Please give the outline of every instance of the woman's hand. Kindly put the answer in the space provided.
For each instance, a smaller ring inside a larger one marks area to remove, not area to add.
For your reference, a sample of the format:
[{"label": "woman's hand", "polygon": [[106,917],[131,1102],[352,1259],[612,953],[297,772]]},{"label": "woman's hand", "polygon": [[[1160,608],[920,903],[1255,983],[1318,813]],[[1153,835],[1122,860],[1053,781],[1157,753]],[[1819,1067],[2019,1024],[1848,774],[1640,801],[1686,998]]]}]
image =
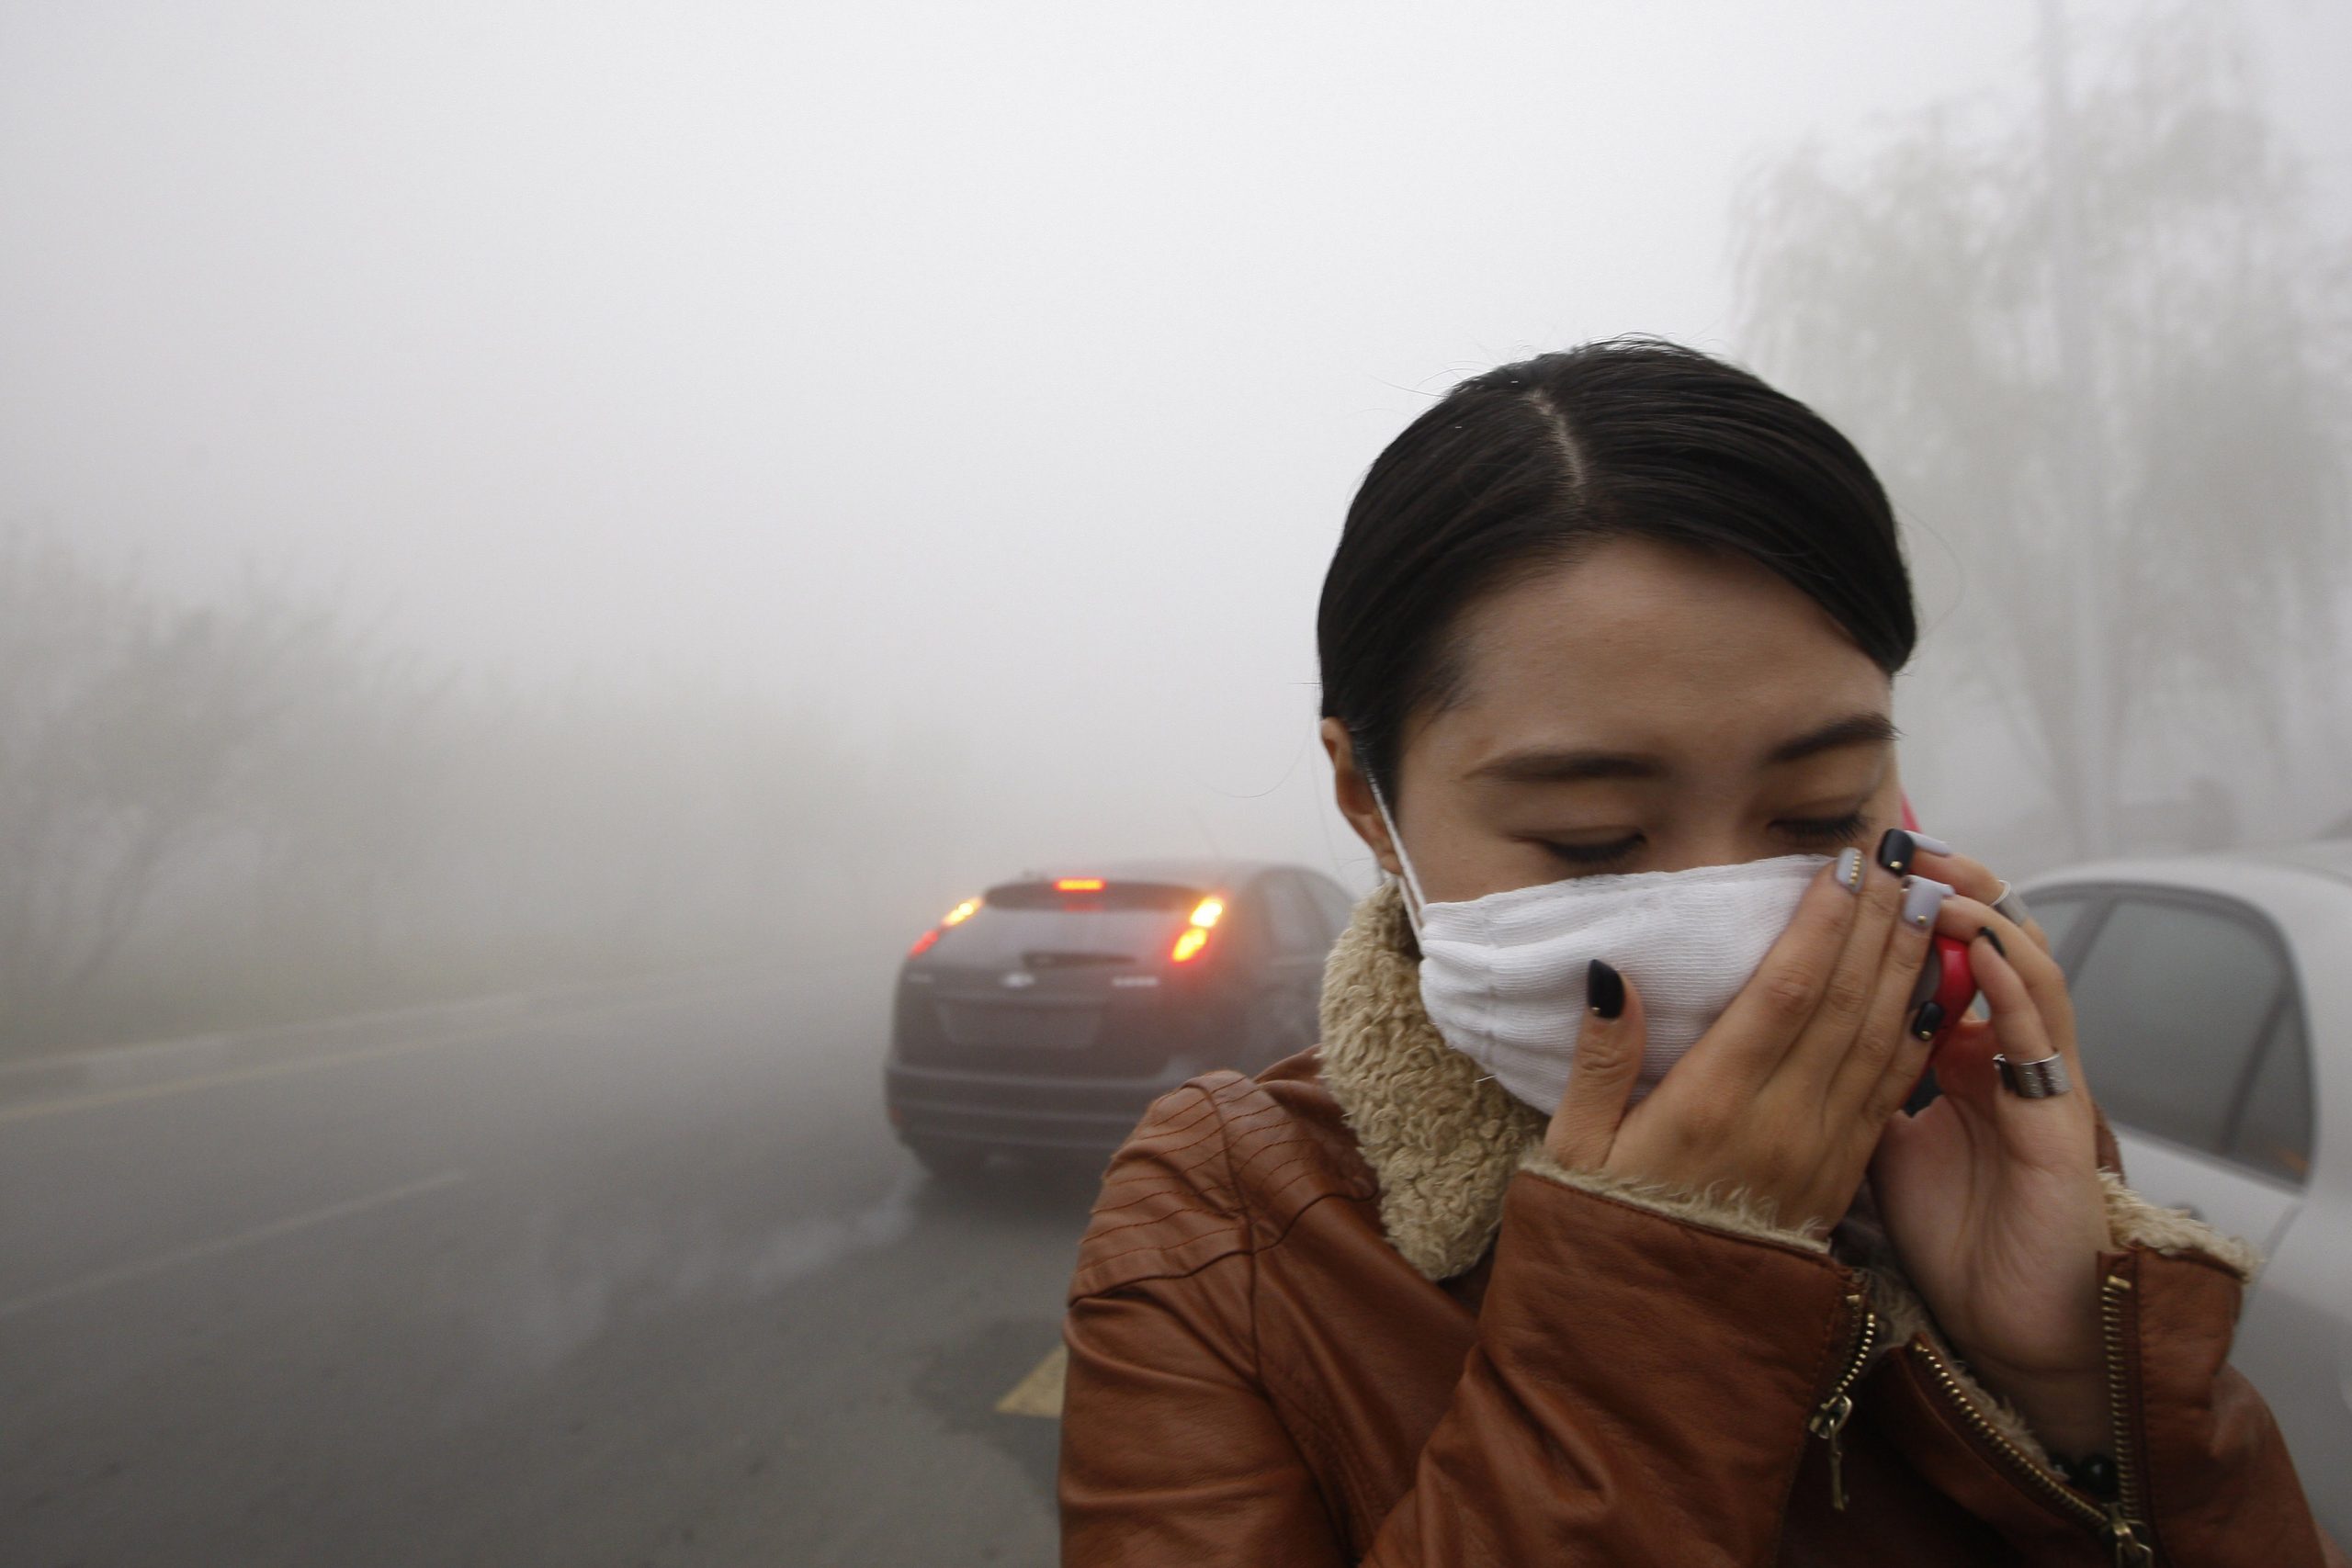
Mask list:
[{"label": "woman's hand", "polygon": [[[1981,864],[1957,855],[1921,855],[1922,865],[1957,887],[1938,916],[1939,934],[1969,942],[1971,965],[1990,1011],[1989,1022],[1967,1018],[1954,1027],[1934,1056],[1940,1097],[1918,1114],[1889,1122],[1871,1169],[1879,1205],[1905,1270],[1955,1347],[1984,1381],[2018,1407],[2047,1446],[2075,1454],[2105,1446],[2106,1427],[2098,1311],[2098,1254],[2110,1244],[2096,1158],[2096,1127],[2065,983],[2039,927],[2020,928],[1988,907],[1999,883]],[[1996,1051],[2018,1062],[2061,1055],[2075,1089],[2065,1095],[2030,1100],[2001,1089],[1992,1059]]]},{"label": "woman's hand", "polygon": [[[1912,1032],[1907,996],[1926,958],[1935,908],[1949,889],[1849,851],[1820,874],[1804,895],[1791,923],[1731,1006],[1637,1107],[1626,1109],[1641,1065],[1644,1033],[1639,994],[1626,980],[1615,1017],[1597,1006],[1581,1021],[1568,1087],[1545,1137],[1548,1149],[1568,1169],[1600,1169],[1693,1190],[1735,1186],[1770,1207],[1781,1224],[1821,1235],[1845,1214],[1883,1129],[1925,1070],[1926,1046]],[[1615,987],[1598,973],[1592,994],[1605,1005]]]}]

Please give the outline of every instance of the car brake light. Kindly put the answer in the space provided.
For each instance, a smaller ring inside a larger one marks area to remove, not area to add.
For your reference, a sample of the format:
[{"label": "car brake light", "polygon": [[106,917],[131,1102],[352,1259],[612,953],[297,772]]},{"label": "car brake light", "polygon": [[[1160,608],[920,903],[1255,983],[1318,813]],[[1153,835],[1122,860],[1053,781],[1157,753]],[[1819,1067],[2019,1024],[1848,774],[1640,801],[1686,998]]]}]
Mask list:
[{"label": "car brake light", "polygon": [[1219,898],[1212,897],[1204,899],[1191,914],[1190,922],[1193,926],[1205,930],[1215,926],[1224,911],[1224,902]]},{"label": "car brake light", "polygon": [[1105,886],[1103,878],[1099,877],[1067,877],[1057,880],[1054,886],[1057,892],[1102,892]]},{"label": "car brake light", "polygon": [[924,931],[910,948],[908,957],[919,956],[925,953],[940,939],[944,927],[933,927]]}]

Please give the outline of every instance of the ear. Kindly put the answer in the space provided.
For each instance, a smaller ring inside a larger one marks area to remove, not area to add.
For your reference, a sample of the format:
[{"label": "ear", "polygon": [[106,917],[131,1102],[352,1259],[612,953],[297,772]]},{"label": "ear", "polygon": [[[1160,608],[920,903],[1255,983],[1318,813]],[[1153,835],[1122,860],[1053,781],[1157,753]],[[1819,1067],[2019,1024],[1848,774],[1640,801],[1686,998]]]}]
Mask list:
[{"label": "ear", "polygon": [[1366,778],[1359,767],[1351,739],[1344,724],[1335,717],[1321,719],[1318,733],[1332,765],[1336,807],[1374,855],[1382,869],[1393,875],[1401,875],[1401,866]]}]

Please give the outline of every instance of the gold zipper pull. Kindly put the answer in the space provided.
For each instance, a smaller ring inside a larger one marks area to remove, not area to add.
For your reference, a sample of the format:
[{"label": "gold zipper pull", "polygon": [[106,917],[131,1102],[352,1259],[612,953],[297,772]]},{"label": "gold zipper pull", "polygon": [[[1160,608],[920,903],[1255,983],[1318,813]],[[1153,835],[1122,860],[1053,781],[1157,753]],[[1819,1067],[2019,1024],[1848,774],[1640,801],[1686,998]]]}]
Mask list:
[{"label": "gold zipper pull", "polygon": [[1853,1401],[1849,1394],[1840,1393],[1816,1410],[1808,1422],[1808,1431],[1827,1442],[1832,1506],[1836,1511],[1844,1511],[1848,1500],[1842,1479],[1841,1430],[1852,1413]]},{"label": "gold zipper pull", "polygon": [[2152,1568],[2156,1560],[2152,1547],[2138,1538],[2131,1519],[2125,1516],[2120,1503],[2107,1504],[2108,1531],[2113,1549],[2113,1562],[2117,1568]]},{"label": "gold zipper pull", "polygon": [[1863,1294],[1858,1293],[1846,1297],[1846,1305],[1854,1315],[1852,1336],[1847,1360],[1827,1396],[1807,1419],[1807,1431],[1827,1442],[1833,1509],[1843,1512],[1848,1503],[1842,1474],[1841,1431],[1854,1411],[1851,1390],[1860,1374],[1881,1328]]}]

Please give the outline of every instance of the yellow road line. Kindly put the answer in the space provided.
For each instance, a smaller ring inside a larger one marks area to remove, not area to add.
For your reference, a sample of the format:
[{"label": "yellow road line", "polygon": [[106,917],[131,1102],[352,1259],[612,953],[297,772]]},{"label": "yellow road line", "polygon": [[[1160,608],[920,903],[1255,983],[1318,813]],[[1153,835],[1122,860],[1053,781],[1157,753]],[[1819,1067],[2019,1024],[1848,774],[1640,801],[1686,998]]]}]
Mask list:
[{"label": "yellow road line", "polygon": [[339,1052],[320,1054],[195,1077],[91,1093],[53,1100],[0,1108],[0,1125],[187,1093],[358,1062],[428,1051],[518,1032],[512,1027],[476,1030],[432,1039],[403,1041]]},{"label": "yellow road line", "polygon": [[1058,1419],[1062,1412],[1067,1369],[1067,1348],[1058,1345],[995,1404],[996,1412],[1002,1415]]},{"label": "yellow road line", "polygon": [[210,1074],[0,1108],[0,1125],[162,1098],[364,1061],[419,1053],[501,1037],[518,1037],[537,1027],[566,1023],[638,1007],[662,1008],[741,987],[723,983],[641,999],[600,1000],[525,1019],[511,1018],[450,1034],[323,1053]]}]

